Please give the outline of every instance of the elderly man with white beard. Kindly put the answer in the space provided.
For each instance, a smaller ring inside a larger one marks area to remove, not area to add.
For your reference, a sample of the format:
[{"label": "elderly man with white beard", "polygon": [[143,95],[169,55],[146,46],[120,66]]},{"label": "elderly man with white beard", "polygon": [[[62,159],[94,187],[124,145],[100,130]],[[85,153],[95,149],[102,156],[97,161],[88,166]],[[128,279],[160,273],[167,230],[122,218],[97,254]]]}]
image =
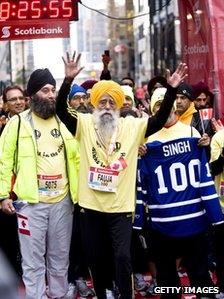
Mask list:
[{"label": "elderly man with white beard", "polygon": [[78,65],[81,54],[70,58],[67,53],[67,58],[63,58],[65,66],[65,72],[66,76],[58,95],[56,109],[59,117],[80,143],[80,171],[78,189],[78,202],[81,208],[81,225],[84,243],[96,293],[98,299],[106,299],[107,259],[107,251],[105,247],[105,239],[109,239],[113,250],[115,269],[115,282],[119,290],[121,299],[132,299],[133,295],[132,284],[132,273],[130,257],[130,247],[132,227],[132,215],[135,209],[135,187],[138,147],[145,138],[162,128],[169,114],[175,99],[176,89],[180,82],[186,78],[187,64],[181,63],[172,75],[167,71],[168,90],[160,109],[156,115],[148,119],[140,119],[131,117],[119,118],[119,109],[123,106],[124,94],[120,85],[113,81],[100,81],[93,86],[90,97],[91,103],[95,109],[93,114],[79,114],[67,106],[67,97],[72,82],[82,69]]}]

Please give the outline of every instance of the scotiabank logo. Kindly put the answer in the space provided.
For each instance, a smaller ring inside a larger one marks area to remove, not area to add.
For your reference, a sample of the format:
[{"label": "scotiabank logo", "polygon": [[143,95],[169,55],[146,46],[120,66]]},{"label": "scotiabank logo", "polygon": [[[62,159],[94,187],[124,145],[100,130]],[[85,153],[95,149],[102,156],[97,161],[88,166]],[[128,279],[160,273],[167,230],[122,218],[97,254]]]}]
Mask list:
[{"label": "scotiabank logo", "polygon": [[30,35],[30,34],[34,35],[38,35],[55,34],[62,34],[63,32],[63,28],[59,27],[53,28],[42,28],[44,27],[36,28],[34,27],[26,29],[15,28],[15,35]]},{"label": "scotiabank logo", "polygon": [[12,27],[10,26],[6,26],[2,28],[2,34],[1,38],[8,38],[10,35],[10,30],[8,30]]},{"label": "scotiabank logo", "polygon": [[10,21],[12,22],[6,22],[2,25],[0,21],[0,40],[20,40],[27,39],[48,38],[65,38],[69,37],[69,20],[57,20],[57,22],[54,20],[44,20],[28,21],[24,20],[20,25],[18,22]]}]

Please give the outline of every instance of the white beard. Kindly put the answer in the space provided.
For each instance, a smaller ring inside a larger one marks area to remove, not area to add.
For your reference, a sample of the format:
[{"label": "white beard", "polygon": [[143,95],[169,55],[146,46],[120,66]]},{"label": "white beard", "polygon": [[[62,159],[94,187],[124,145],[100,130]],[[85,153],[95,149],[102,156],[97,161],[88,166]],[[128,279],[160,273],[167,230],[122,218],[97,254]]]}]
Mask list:
[{"label": "white beard", "polygon": [[94,123],[106,142],[111,139],[112,135],[113,134],[118,123],[119,116],[119,112],[118,110],[114,111],[101,110],[95,109],[93,113],[93,117]]}]

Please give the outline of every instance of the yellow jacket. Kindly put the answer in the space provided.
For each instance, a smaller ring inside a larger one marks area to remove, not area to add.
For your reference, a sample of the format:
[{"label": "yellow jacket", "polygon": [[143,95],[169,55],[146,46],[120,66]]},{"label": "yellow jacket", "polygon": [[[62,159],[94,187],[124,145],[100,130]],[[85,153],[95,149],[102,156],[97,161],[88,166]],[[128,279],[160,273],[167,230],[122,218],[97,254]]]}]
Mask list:
[{"label": "yellow jacket", "polygon": [[[30,110],[27,110],[20,114],[21,118],[20,131],[19,129],[18,155],[18,159],[16,175],[16,181],[14,185],[13,190],[20,199],[28,201],[30,203],[39,203],[37,175],[37,151],[36,142],[32,126],[31,115]],[[11,179],[14,168],[14,162],[16,155],[16,149],[17,131],[19,120],[18,116],[13,116],[6,125],[0,138],[0,199],[8,198],[11,187]],[[77,203],[77,189],[79,165],[79,145],[72,134],[67,129],[63,123],[56,117],[58,122],[60,131],[65,145],[65,153],[68,179],[71,196],[74,203]]]}]

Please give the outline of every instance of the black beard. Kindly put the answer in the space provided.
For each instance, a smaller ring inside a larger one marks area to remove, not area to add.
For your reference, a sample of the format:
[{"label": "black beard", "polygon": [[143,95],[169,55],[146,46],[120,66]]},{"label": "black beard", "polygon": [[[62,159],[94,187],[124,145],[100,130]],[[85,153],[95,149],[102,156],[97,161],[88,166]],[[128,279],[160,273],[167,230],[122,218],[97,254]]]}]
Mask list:
[{"label": "black beard", "polygon": [[90,109],[87,109],[89,108],[84,105],[81,105],[75,110],[81,113],[85,113],[83,114],[87,113],[91,113]]},{"label": "black beard", "polygon": [[55,102],[48,100],[43,99],[38,96],[39,95],[34,95],[31,100],[30,103],[30,107],[32,111],[40,117],[44,119],[47,119],[55,115],[56,109],[56,107]]}]

